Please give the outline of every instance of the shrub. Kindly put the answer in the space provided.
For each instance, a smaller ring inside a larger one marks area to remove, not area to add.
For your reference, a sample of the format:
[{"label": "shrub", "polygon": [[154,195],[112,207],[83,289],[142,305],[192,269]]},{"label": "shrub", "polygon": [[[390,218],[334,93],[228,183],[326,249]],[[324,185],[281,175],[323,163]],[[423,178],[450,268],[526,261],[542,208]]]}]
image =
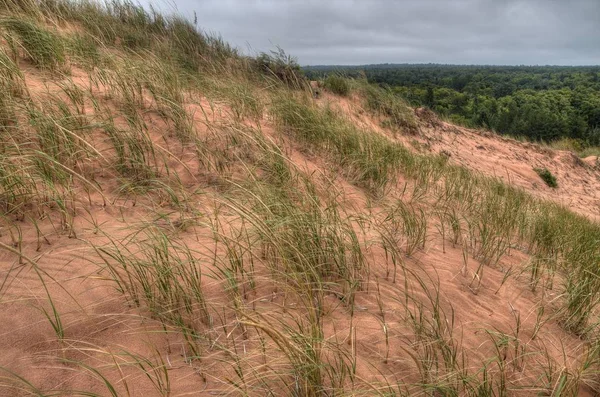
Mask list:
[{"label": "shrub", "polygon": [[552,188],[556,188],[558,186],[556,178],[547,168],[534,168],[534,170],[547,185]]},{"label": "shrub", "polygon": [[347,96],[350,92],[350,85],[348,81],[344,77],[337,75],[329,75],[324,82],[324,87],[331,92],[337,95],[343,96]]}]

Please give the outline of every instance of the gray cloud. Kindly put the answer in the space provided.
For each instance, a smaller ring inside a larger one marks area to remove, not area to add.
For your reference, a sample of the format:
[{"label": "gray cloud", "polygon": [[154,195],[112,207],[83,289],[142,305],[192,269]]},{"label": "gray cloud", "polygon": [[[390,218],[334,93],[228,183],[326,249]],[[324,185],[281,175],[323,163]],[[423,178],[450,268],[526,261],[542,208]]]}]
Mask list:
[{"label": "gray cloud", "polygon": [[288,53],[297,57],[301,65],[314,64],[420,63],[499,64],[563,64],[567,65],[600,64],[600,0],[352,0],[172,0],[169,4],[152,2],[155,6],[167,12],[175,11],[189,18],[196,12],[199,26],[203,30],[220,34],[224,39],[247,53],[267,51],[279,45]]}]

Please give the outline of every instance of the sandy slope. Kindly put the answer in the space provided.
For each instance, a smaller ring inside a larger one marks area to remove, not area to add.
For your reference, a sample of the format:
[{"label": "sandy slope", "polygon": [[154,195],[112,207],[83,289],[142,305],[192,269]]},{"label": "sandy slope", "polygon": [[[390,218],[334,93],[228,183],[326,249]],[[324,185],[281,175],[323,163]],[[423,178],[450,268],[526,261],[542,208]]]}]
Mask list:
[{"label": "sandy slope", "polygon": [[[426,109],[416,109],[415,113],[420,121],[421,128],[418,134],[408,136],[387,131],[381,127],[381,120],[372,117],[362,106],[358,98],[346,99],[324,93],[321,101],[338,107],[352,118],[356,124],[387,135],[392,139],[397,139],[417,151],[424,153],[444,154],[450,156],[450,161],[486,175],[497,177],[511,184],[518,186],[539,197],[555,201],[571,209],[595,219],[600,219],[600,168],[595,157],[580,159],[570,151],[553,150],[534,143],[522,142],[486,131],[471,129],[444,122]],[[537,175],[533,168],[547,168],[557,177],[558,189],[549,188]]]},{"label": "sandy slope", "polygon": [[[146,376],[123,351],[147,357],[168,370],[172,395],[203,395],[238,394],[227,379],[235,379],[231,358],[225,352],[207,345],[202,360],[189,362],[181,335],[163,332],[159,322],[129,304],[100,270],[98,255],[89,249],[90,243],[101,245],[111,239],[124,240],[131,232],[131,227],[147,222],[173,234],[173,224],[168,215],[158,220],[156,214],[169,212],[168,206],[147,208],[143,197],[135,200],[119,194],[115,177],[98,168],[95,177],[107,198],[105,206],[100,195],[78,198],[78,216],[75,224],[76,238],[69,238],[47,221],[40,221],[41,234],[45,239],[38,248],[38,234],[31,222],[18,223],[23,239],[22,252],[44,271],[39,273],[25,260],[21,265],[14,252],[0,251],[0,278],[9,282],[0,291],[0,366],[22,375],[39,389],[88,390],[104,395],[109,394],[100,375],[77,362],[96,368],[114,383],[119,395],[145,396],[160,395],[156,383],[161,374]],[[554,297],[552,291],[545,296],[532,292],[527,285],[527,275],[518,276],[528,262],[527,254],[514,248],[497,267],[486,269],[482,287],[473,291],[471,275],[479,264],[470,258],[465,271],[462,251],[430,230],[426,249],[403,261],[407,267],[439,284],[442,306],[448,310],[452,303],[453,311],[454,336],[469,359],[467,367],[479,368],[481,362],[494,353],[489,330],[513,333],[518,318],[521,322],[522,351],[530,352],[532,362],[544,362],[543,348],[557,364],[557,371],[573,366],[582,343],[576,336],[567,333],[551,318],[534,340],[534,326],[539,306],[547,303],[550,311]],[[379,121],[362,111],[358,102],[326,95],[321,101],[328,101],[341,109],[359,125],[367,126],[422,152],[447,153],[452,161],[488,175],[497,176],[540,197],[556,201],[593,218],[600,218],[600,174],[595,166],[581,162],[568,152],[554,151],[485,133],[455,126],[423,116],[421,133],[414,136],[395,135],[379,126]],[[405,352],[414,341],[403,317],[401,287],[393,281],[382,249],[368,242],[377,238],[373,230],[366,230],[367,257],[371,270],[366,288],[357,295],[355,316],[351,325],[348,308],[333,294],[328,296],[324,321],[327,337],[346,343],[355,356],[359,377],[368,381],[418,380],[416,365]],[[331,166],[327,161],[279,137],[276,129],[265,116],[262,131],[274,140],[280,139],[293,163],[316,179],[333,179],[343,195],[340,199],[349,214],[376,214],[383,205],[372,201],[359,189],[328,171]],[[195,203],[200,211],[210,214],[214,196],[220,195],[218,175],[205,171],[173,137],[165,134],[160,118],[147,114],[152,139],[178,155],[170,163],[190,191],[200,189],[207,192],[206,198]],[[222,328],[215,327],[213,340],[233,347],[228,338],[235,339],[243,357],[257,362],[258,372],[269,374],[272,368],[260,366],[260,346],[246,340],[238,328],[236,317],[227,309],[231,302],[220,280],[205,276],[203,283],[216,310],[223,310]],[[247,301],[267,316],[295,310],[295,303],[286,299],[284,292],[270,285],[264,273],[265,282]],[[210,254],[211,234],[207,228],[192,226],[179,234],[197,253]],[[52,318],[52,310],[39,277],[44,280],[64,326],[64,339],[59,342],[43,310]],[[507,375],[517,386],[540,375],[534,367],[512,364]],[[210,134],[200,108],[208,112],[208,101],[204,99],[188,105],[195,113],[199,134]],[[546,188],[532,167],[547,167],[558,177],[559,189]],[[43,76],[30,70],[27,74],[28,85],[33,95],[44,93]],[[212,124],[227,123],[229,116],[225,107],[215,106],[210,114]],[[0,242],[11,246],[10,230],[3,230]],[[75,71],[73,81],[83,85],[86,78]],[[389,327],[389,353],[382,328]],[[0,395],[14,395],[15,389],[0,389]],[[515,395],[536,394],[537,390],[515,391]],[[424,298],[425,294],[415,285],[414,295]],[[277,353],[273,353],[275,361],[269,365],[277,367]],[[250,395],[262,394],[257,388]],[[390,199],[400,194],[392,191]],[[514,277],[505,278],[509,270]]]}]

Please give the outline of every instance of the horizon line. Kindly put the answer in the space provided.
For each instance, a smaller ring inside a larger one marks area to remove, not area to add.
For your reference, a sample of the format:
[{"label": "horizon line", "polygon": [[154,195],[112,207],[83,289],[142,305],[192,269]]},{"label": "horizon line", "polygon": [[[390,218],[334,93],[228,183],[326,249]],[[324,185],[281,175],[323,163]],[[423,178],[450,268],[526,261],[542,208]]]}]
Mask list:
[{"label": "horizon line", "polygon": [[559,67],[586,68],[592,67],[596,68],[600,68],[600,64],[584,64],[580,65],[566,64],[489,64],[483,63],[479,64],[473,63],[449,63],[427,62],[422,62],[410,63],[412,62],[396,63],[385,62],[383,63],[357,64],[309,64],[301,65],[302,68],[309,67],[352,67],[375,66],[383,66],[387,65],[392,66],[467,66],[483,67],[481,66],[490,67]]}]

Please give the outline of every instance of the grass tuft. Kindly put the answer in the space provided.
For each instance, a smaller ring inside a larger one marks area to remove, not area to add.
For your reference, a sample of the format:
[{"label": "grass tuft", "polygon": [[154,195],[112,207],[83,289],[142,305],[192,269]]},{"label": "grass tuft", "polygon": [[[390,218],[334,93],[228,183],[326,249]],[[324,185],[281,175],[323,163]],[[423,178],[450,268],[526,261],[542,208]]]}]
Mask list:
[{"label": "grass tuft", "polygon": [[384,126],[404,132],[412,134],[418,133],[419,128],[412,110],[404,100],[389,90],[364,82],[359,82],[359,87],[367,109],[376,114],[385,117]]},{"label": "grass tuft", "polygon": [[548,186],[552,188],[557,188],[558,186],[556,178],[548,169],[544,168],[534,168],[534,170],[546,184]]},{"label": "grass tuft", "polygon": [[0,20],[0,26],[6,29],[17,36],[19,43],[23,49],[27,57],[39,68],[55,71],[65,64],[65,51],[63,39],[55,33],[41,27],[30,21],[19,18],[7,18]]},{"label": "grass tuft", "polygon": [[351,86],[346,78],[339,75],[332,74],[332,75],[327,76],[323,83],[324,87],[331,92],[337,95],[342,96],[348,96],[351,90]]}]

